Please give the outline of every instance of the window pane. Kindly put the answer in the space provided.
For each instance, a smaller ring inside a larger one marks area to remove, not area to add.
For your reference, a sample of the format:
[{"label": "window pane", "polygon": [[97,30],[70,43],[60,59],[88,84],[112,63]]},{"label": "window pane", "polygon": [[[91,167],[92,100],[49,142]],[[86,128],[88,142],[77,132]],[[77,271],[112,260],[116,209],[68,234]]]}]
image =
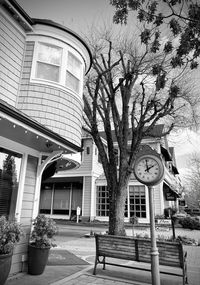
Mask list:
[{"label": "window pane", "polygon": [[77,93],[79,93],[79,87],[80,83],[79,79],[78,79],[69,72],[67,70],[66,77],[66,86],[68,87]]},{"label": "window pane", "polygon": [[49,80],[57,82],[59,81],[59,67],[52,65],[47,64],[38,62],[37,67],[36,76],[37,78]]},{"label": "window pane", "polygon": [[81,63],[74,55],[69,52],[68,55],[67,70],[68,70],[75,76],[79,79],[80,79],[81,73]]},{"label": "window pane", "polygon": [[53,46],[46,44],[42,44],[40,43],[39,45],[38,60],[44,62],[51,64],[60,65],[61,62],[62,50],[61,48]]},{"label": "window pane", "polygon": [[97,211],[97,216],[108,216],[109,214],[109,200],[108,195],[107,186],[98,186],[97,189],[97,203],[96,207]]},{"label": "window pane", "polygon": [[130,186],[129,189],[129,193],[130,201],[129,199],[130,205],[130,217],[135,216],[139,217],[140,218],[146,218],[146,203],[145,194],[145,190],[144,186]]},{"label": "window pane", "polygon": [[16,202],[18,192],[19,178],[20,169],[21,165],[22,157],[21,155],[5,149],[4,148],[0,148],[0,215],[6,215],[10,217],[11,219],[14,218],[15,214]]}]

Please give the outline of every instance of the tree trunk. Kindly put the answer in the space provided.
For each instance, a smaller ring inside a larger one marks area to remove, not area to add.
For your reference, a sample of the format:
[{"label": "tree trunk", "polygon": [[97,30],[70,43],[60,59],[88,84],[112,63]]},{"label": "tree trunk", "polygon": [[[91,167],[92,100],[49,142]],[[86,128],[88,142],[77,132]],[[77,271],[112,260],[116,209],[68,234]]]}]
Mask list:
[{"label": "tree trunk", "polygon": [[110,190],[112,194],[110,195],[109,212],[109,234],[112,235],[117,235],[124,236],[126,235],[125,231],[124,222],[124,217],[125,203],[127,196],[127,189],[128,183],[129,182],[125,183],[121,189],[118,187],[114,189],[113,190],[113,185],[112,188]]}]

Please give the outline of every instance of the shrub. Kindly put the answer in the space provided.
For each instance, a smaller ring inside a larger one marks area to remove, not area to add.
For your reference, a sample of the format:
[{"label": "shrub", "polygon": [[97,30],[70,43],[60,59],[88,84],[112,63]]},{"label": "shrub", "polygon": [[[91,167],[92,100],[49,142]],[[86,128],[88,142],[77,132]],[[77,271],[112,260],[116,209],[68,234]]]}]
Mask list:
[{"label": "shrub", "polygon": [[138,217],[137,216],[134,216],[130,217],[130,223],[134,224],[132,225],[138,224]]},{"label": "shrub", "polygon": [[179,236],[178,235],[177,240],[179,240],[185,245],[198,245],[198,241],[195,240],[195,239],[187,237],[188,236]]},{"label": "shrub", "polygon": [[56,222],[51,218],[47,217],[43,214],[40,214],[34,219],[33,224],[33,229],[31,233],[30,240],[30,244],[35,246],[39,248],[42,248],[56,246],[52,241],[53,240],[53,236],[56,234],[57,230]]},{"label": "shrub", "polygon": [[187,218],[183,218],[179,220],[179,222],[182,226],[183,228],[187,228],[192,230],[197,229],[195,230],[200,230],[200,223],[198,219],[197,218],[189,217],[185,217]]},{"label": "shrub", "polygon": [[21,225],[14,220],[15,221],[9,221],[5,216],[1,216],[0,219],[0,254],[7,254],[12,252],[16,243],[20,241],[20,238],[23,234],[23,232],[21,228]]}]

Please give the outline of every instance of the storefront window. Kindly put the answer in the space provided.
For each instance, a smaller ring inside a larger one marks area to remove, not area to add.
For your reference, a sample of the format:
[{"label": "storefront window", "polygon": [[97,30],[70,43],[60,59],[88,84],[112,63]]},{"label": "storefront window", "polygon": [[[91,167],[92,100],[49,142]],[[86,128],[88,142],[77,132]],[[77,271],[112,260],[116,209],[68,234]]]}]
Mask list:
[{"label": "storefront window", "polygon": [[53,214],[68,215],[69,215],[70,203],[70,197],[71,185],[67,186],[67,185],[61,183],[57,183],[56,185],[55,183],[55,189],[53,203]]},{"label": "storefront window", "polygon": [[22,159],[22,155],[11,151],[0,147],[0,215],[5,215],[11,217],[9,218],[14,218],[15,216],[16,203],[18,191],[19,181],[21,163]]},{"label": "storefront window", "polygon": [[109,196],[107,188],[107,186],[97,186],[97,203],[96,212],[97,216],[108,216],[109,214]]},{"label": "storefront window", "polygon": [[74,218],[72,217],[76,216],[76,211],[77,207],[82,207],[82,183],[74,182],[70,183],[66,182],[62,183],[46,183],[42,184],[41,190],[40,201],[40,213],[48,214],[53,215],[62,215],[69,216],[69,218]]},{"label": "storefront window", "polygon": [[45,214],[50,214],[51,212],[51,208],[52,192],[52,185],[48,184],[47,184],[43,186],[41,190],[40,203],[40,213]]},{"label": "storefront window", "polygon": [[145,191],[145,187],[143,186],[129,186],[129,192],[130,210],[130,217],[135,216],[136,216],[139,218],[146,218],[146,202]]},{"label": "storefront window", "polygon": [[[128,206],[128,199],[126,199],[125,206],[124,217],[129,217],[136,216],[140,218],[146,218],[146,206],[145,187],[143,186],[129,186],[129,207]],[[97,186],[97,194],[96,211],[96,215],[104,217],[105,216],[109,216],[109,196],[107,188],[107,186]],[[130,211],[128,214],[128,208],[130,207]]]}]

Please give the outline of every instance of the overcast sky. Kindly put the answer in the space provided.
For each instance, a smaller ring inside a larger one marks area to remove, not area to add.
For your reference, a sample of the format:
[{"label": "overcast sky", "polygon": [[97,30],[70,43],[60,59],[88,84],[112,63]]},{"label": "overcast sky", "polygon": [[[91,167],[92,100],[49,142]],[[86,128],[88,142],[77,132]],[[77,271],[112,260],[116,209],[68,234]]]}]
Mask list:
[{"label": "overcast sky", "polygon": [[28,15],[33,18],[43,18],[50,19],[68,27],[76,32],[84,32],[85,27],[93,23],[97,24],[103,21],[103,19],[109,19],[111,22],[114,11],[114,7],[109,4],[110,0],[17,0],[18,2]]},{"label": "overcast sky", "polygon": [[[112,18],[114,13],[114,8],[109,4],[110,0],[17,0],[17,1],[29,16],[33,18],[49,19],[61,24],[69,28],[78,33],[82,36],[85,30],[92,25],[99,25],[106,22],[107,23],[112,22]],[[180,133],[172,136],[174,142],[176,142],[175,147],[175,151],[179,170],[182,174],[187,166],[187,162],[188,154],[192,151],[198,150],[200,145],[200,136],[191,131],[186,131],[180,130]],[[172,141],[170,140],[170,146]]]}]

